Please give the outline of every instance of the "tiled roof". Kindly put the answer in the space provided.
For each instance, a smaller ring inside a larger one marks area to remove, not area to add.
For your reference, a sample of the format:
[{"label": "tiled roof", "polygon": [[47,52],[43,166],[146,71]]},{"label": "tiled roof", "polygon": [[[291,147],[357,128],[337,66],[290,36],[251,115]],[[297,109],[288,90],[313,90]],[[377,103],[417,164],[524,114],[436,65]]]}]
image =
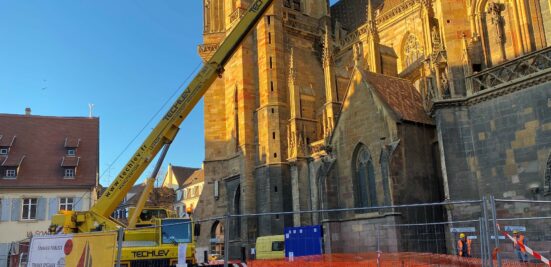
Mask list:
[{"label": "tiled roof", "polygon": [[69,157],[65,156],[67,157],[63,157],[61,164],[61,167],[76,167],[79,165],[80,157],[68,156]]},{"label": "tiled roof", "polygon": [[433,125],[432,121],[423,108],[422,99],[420,94],[410,81],[403,79],[384,75],[366,71],[362,71],[362,78],[376,90],[376,92],[382,99],[400,118],[402,120]]},{"label": "tiled roof", "polygon": [[13,136],[0,135],[0,147],[9,147],[14,143],[16,136],[12,135]]},{"label": "tiled roof", "polygon": [[176,179],[178,183],[178,186],[181,187],[192,175],[195,172],[200,169],[194,168],[185,167],[177,166],[171,166],[173,172]]},{"label": "tiled roof", "polygon": [[80,141],[81,141],[80,138],[74,137],[66,137],[65,142],[65,147],[70,148],[75,148],[79,147]]},{"label": "tiled roof", "polygon": [[[19,165],[16,179],[2,179],[0,174],[0,188],[89,188],[97,185],[97,177],[99,162],[99,118],[69,117],[57,117],[25,115],[0,114],[0,135],[11,140],[15,136],[15,140],[10,148],[7,159],[5,164],[18,164],[24,159]],[[66,164],[73,165],[78,164],[78,170],[74,179],[63,179],[62,159],[66,156],[66,149],[65,145],[67,137],[80,139],[79,147],[76,152],[76,156]],[[77,159],[78,163],[72,161]]]},{"label": "tiled roof", "polygon": [[198,169],[200,170],[197,170],[191,175],[187,178],[183,184],[181,184],[179,188],[185,188],[191,185],[193,185],[199,183],[204,182],[204,170],[202,169]]},{"label": "tiled roof", "polygon": [[21,155],[17,156],[9,156],[5,157],[5,155],[0,162],[0,166],[7,167],[16,167],[20,166],[25,158],[25,156],[24,155]]}]

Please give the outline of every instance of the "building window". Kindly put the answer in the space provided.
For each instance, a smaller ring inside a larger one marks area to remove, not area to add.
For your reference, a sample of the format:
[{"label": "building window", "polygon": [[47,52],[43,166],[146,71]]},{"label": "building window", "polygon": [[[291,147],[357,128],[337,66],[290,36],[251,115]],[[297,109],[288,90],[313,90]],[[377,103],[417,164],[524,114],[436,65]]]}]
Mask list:
[{"label": "building window", "polygon": [[60,199],[59,210],[73,211],[74,200],[73,198],[63,197],[61,198]]},{"label": "building window", "polygon": [[9,149],[7,148],[0,148],[0,155],[7,155],[9,151]]},{"label": "building window", "polygon": [[284,2],[284,6],[290,8],[291,8],[297,11],[301,11],[301,0],[285,0]]},{"label": "building window", "polygon": [[284,2],[284,6],[290,8],[291,8],[291,0],[285,0]]},{"label": "building window", "polygon": [[37,202],[38,202],[36,198],[25,198],[24,200],[23,198],[22,214],[21,219],[24,220],[34,220],[36,219],[37,211]]},{"label": "building window", "polygon": [[301,0],[293,0],[293,9],[295,9],[297,11],[301,11]]},{"label": "building window", "polygon": [[15,169],[6,169],[5,173],[5,177],[8,178],[16,178],[17,174],[17,170]]},{"label": "building window", "polygon": [[[361,144],[356,150],[354,157],[354,183],[355,207],[372,207],[378,205],[377,201],[376,188],[375,175],[373,163],[371,156],[365,145]],[[362,212],[367,212],[365,211],[359,211]]]},{"label": "building window", "polygon": [[75,169],[73,168],[65,168],[64,173],[64,178],[74,178],[75,176]]},{"label": "building window", "polygon": [[67,156],[75,156],[76,154],[76,150],[72,148],[68,149],[67,150]]}]

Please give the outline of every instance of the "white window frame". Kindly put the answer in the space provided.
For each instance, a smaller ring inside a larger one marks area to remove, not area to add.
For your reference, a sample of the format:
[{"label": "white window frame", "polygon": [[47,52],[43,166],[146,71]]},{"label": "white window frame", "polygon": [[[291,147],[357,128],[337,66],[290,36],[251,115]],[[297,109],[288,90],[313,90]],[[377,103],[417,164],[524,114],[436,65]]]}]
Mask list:
[{"label": "white window frame", "polygon": [[0,148],[0,155],[7,155],[9,153],[9,149],[7,148]]},{"label": "white window frame", "polygon": [[[25,221],[32,220],[37,220],[38,206],[38,199],[36,198],[24,198],[22,202],[21,211],[21,220]],[[28,206],[27,213],[26,215],[25,213],[25,206]],[[34,219],[32,216],[32,210],[34,206]]]},{"label": "white window frame", "polygon": [[64,171],[64,178],[69,179],[74,179],[76,175],[76,173],[75,168],[65,168]]},{"label": "white window frame", "polygon": [[70,211],[74,210],[74,203],[75,205],[74,198],[72,197],[60,197],[59,200],[59,210],[63,210]]},{"label": "white window frame", "polygon": [[5,178],[16,178],[17,176],[17,170],[15,169],[6,169],[5,174]]},{"label": "white window frame", "polygon": [[76,149],[70,148],[68,149],[67,150],[67,156],[76,156]]}]

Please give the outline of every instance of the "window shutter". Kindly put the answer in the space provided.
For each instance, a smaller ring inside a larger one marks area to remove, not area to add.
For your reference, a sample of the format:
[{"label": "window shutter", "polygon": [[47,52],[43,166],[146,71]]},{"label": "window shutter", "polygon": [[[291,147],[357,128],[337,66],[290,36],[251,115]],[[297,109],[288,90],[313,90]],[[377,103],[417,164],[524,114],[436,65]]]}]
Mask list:
[{"label": "window shutter", "polygon": [[38,199],[37,212],[37,219],[40,220],[45,220],[46,218],[46,212],[47,206],[46,208],[47,199],[45,198],[40,198]]},{"label": "window shutter", "polygon": [[21,206],[21,199],[15,198],[16,199],[12,199],[11,216],[11,220],[14,221],[19,221],[21,216],[20,215],[22,207]]},{"label": "window shutter", "polygon": [[0,217],[0,221],[9,221],[10,219],[10,202],[11,200],[7,198],[2,198],[1,200],[0,198],[1,204],[1,208],[0,206],[1,212]]},{"label": "window shutter", "polygon": [[81,197],[76,197],[78,198],[74,198],[75,203],[74,206],[74,210],[77,211],[82,211],[83,202],[83,198]]},{"label": "window shutter", "polygon": [[53,215],[54,215],[58,212],[59,208],[59,203],[58,198],[50,198],[48,204],[48,219],[51,219]]}]

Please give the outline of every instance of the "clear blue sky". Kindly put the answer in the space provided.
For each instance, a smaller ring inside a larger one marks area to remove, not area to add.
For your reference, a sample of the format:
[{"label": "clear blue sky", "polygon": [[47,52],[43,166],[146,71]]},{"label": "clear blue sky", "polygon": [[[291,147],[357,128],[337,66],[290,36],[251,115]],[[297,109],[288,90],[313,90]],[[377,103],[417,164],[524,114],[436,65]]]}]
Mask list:
[{"label": "clear blue sky", "polygon": [[[61,116],[88,116],[88,103],[96,105],[92,114],[100,118],[100,175],[100,183],[105,186],[110,183],[161,116],[157,117],[116,162],[116,158],[186,79],[201,63],[196,46],[202,42],[202,0],[122,0],[112,1],[104,0],[84,1],[64,0],[48,1],[30,0],[24,1],[0,0],[0,113],[23,114],[26,107],[31,107],[34,115]],[[165,162],[164,173],[167,164],[195,167],[200,167],[204,157],[203,106],[201,102],[183,124],[179,135],[173,144]],[[146,172],[151,172],[152,166]]]}]

